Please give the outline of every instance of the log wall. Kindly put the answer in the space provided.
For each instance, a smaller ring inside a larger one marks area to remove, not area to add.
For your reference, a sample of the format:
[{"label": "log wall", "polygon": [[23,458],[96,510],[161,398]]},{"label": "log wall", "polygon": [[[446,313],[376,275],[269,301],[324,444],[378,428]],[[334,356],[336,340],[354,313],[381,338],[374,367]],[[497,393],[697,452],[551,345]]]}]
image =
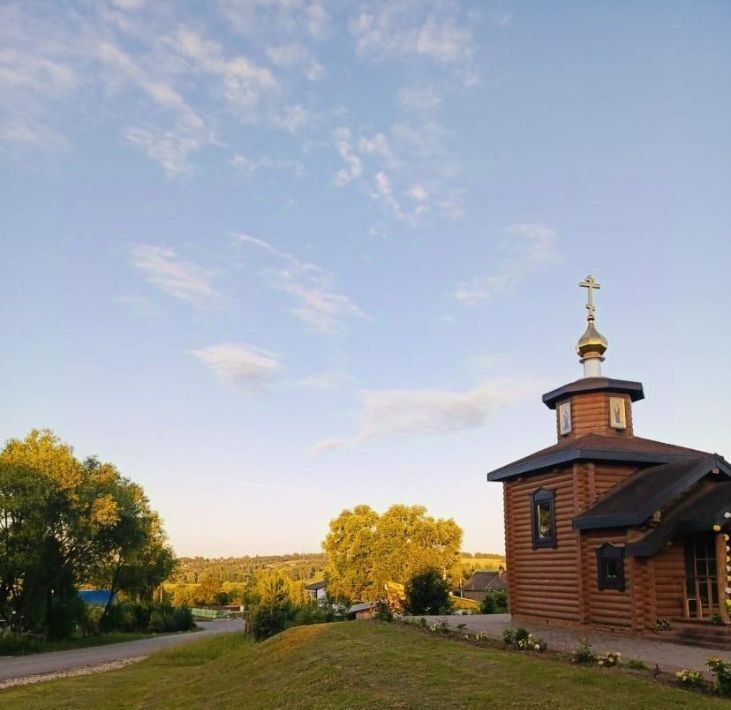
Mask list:
[{"label": "log wall", "polygon": [[[632,409],[632,403],[629,396],[604,391],[604,392],[577,393],[568,398],[571,402],[572,424],[572,430],[570,434],[561,436],[559,432],[558,409],[562,402],[558,402],[556,408],[556,430],[558,439],[569,438],[575,438],[586,434],[593,433],[611,436],[628,437],[633,436]],[[609,397],[618,397],[625,400],[626,421],[627,425],[626,429],[615,429],[610,426]]]},{"label": "log wall", "polygon": [[685,555],[683,543],[675,543],[670,546],[664,547],[653,559],[655,574],[654,594],[657,611],[656,618],[681,619],[685,617]]},{"label": "log wall", "polygon": [[[571,526],[576,507],[573,482],[574,477],[573,466],[547,473],[505,483],[506,549],[510,604],[510,613],[573,621],[580,621],[578,588],[579,576],[576,561],[578,545],[578,536]],[[557,547],[533,549],[531,517],[532,513],[531,494],[540,486],[554,491],[556,535]]]},{"label": "log wall", "polygon": [[[625,591],[598,589],[596,549],[607,541],[616,546],[626,546],[626,530],[575,531],[572,527],[572,520],[615,486],[637,470],[636,466],[617,464],[582,462],[542,474],[505,482],[503,489],[510,613],[574,623],[588,623],[626,628],[646,623],[645,617],[652,618],[652,625],[657,617],[653,610],[654,599],[648,598],[653,572],[651,565],[625,559]],[[554,491],[556,534],[556,548],[533,548],[531,516],[533,512],[531,495],[540,487]],[[636,587],[640,596],[633,605],[632,593]]]},{"label": "log wall", "polygon": [[581,543],[582,549],[582,575],[585,582],[584,589],[586,596],[585,605],[586,621],[593,624],[625,628],[632,627],[632,591],[635,586],[633,577],[635,571],[630,559],[625,559],[624,565],[625,583],[625,591],[610,589],[599,590],[598,583],[596,549],[606,542],[618,547],[623,547],[626,543],[626,533],[622,530],[600,530],[583,532]]}]

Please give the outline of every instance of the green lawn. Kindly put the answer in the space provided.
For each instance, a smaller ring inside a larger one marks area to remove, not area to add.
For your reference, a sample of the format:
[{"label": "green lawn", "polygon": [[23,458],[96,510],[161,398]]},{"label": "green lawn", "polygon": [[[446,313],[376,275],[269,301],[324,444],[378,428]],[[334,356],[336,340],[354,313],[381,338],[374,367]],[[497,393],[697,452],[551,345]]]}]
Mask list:
[{"label": "green lawn", "polygon": [[238,633],[212,638],[161,653],[123,670],[0,691],[0,707],[21,710],[72,708],[156,708],[318,708],[432,708],[611,709],[729,708],[727,701],[706,697],[612,670],[584,669],[566,663],[502,650],[480,648],[398,624],[359,621],[294,628],[263,643],[253,644]]}]

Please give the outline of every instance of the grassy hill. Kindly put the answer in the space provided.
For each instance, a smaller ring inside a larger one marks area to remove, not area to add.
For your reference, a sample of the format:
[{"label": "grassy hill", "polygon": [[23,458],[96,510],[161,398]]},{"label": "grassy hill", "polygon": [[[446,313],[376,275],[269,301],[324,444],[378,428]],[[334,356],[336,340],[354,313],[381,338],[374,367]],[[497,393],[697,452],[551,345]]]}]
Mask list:
[{"label": "grassy hill", "polygon": [[369,622],[347,622],[336,624],[299,627],[256,645],[239,634],[208,639],[156,655],[139,664],[115,672],[63,680],[0,692],[0,707],[27,710],[70,708],[118,709],[123,708],[318,708],[488,708],[555,709],[678,708],[728,708],[728,702],[665,686],[615,671],[578,668],[565,663],[499,650],[479,648],[396,624]]}]

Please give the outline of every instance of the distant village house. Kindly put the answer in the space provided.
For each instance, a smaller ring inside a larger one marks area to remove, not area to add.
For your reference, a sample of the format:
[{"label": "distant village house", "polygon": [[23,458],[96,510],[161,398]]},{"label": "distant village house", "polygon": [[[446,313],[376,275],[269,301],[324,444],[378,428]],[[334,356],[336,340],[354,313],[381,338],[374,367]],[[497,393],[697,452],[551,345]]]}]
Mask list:
[{"label": "distant village house", "polygon": [[464,598],[471,599],[478,602],[482,602],[487,594],[494,591],[507,591],[507,580],[504,568],[502,566],[498,571],[492,571],[478,570],[463,584],[460,590],[460,595]]},{"label": "distant village house", "polygon": [[319,581],[304,586],[310,600],[324,603],[327,599],[326,581]]}]

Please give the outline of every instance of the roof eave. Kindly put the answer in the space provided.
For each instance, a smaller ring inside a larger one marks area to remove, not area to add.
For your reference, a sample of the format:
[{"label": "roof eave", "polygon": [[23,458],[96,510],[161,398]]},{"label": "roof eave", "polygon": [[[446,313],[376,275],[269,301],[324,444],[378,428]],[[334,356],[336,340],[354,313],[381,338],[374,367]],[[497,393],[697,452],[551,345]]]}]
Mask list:
[{"label": "roof eave", "polygon": [[644,399],[643,385],[639,382],[600,377],[580,379],[553,390],[543,395],[542,400],[550,409],[555,409],[557,402],[571,395],[599,391],[606,391],[629,395],[632,402]]},{"label": "roof eave", "polygon": [[586,459],[622,462],[663,464],[685,459],[696,458],[693,454],[678,454],[655,452],[633,452],[604,449],[589,449],[577,447],[563,450],[517,465],[511,464],[492,471],[487,474],[487,481],[491,482],[502,481],[522,475],[533,473],[562,464]]}]

